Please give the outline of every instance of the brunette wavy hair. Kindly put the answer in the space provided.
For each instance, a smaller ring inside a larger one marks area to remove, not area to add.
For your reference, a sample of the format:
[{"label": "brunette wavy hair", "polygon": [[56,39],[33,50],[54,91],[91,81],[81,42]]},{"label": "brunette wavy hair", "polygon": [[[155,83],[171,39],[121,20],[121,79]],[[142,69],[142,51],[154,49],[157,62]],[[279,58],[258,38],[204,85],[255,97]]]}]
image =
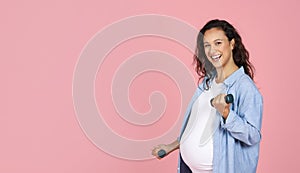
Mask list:
[{"label": "brunette wavy hair", "polygon": [[235,42],[233,50],[232,49],[234,63],[239,67],[244,67],[244,70],[247,75],[253,80],[254,76],[254,66],[250,63],[249,58],[249,53],[242,42],[242,38],[241,37],[237,31],[231,24],[224,20],[215,19],[210,21],[204,25],[204,26],[200,31],[197,38],[197,45],[193,59],[194,59],[194,63],[196,64],[195,70],[199,76],[199,83],[202,78],[206,77],[205,85],[206,83],[205,89],[209,89],[209,82],[216,74],[216,70],[214,66],[212,65],[208,59],[205,54],[203,41],[203,37],[206,31],[213,28],[217,28],[223,30],[229,41],[233,40],[234,38]]}]

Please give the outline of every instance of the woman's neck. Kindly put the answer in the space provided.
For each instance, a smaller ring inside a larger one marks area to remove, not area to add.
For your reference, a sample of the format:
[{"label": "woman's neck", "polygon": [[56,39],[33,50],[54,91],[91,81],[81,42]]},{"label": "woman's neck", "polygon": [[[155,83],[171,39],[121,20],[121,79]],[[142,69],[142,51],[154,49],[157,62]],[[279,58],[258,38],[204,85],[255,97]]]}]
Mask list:
[{"label": "woman's neck", "polygon": [[216,83],[221,83],[233,73],[240,68],[236,65],[226,68],[222,68],[216,69],[217,73],[216,79]]}]

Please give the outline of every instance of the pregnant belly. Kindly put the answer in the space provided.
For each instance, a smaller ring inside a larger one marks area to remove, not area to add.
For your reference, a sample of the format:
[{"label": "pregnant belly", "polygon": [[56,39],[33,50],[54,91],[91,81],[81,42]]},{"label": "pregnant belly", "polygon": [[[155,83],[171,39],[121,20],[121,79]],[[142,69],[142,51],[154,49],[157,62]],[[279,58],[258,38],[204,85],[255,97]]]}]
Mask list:
[{"label": "pregnant belly", "polygon": [[211,139],[204,145],[203,146],[199,146],[199,138],[194,137],[191,133],[190,136],[180,143],[180,152],[185,163],[193,170],[197,169],[202,170],[212,170],[213,152],[213,140]]}]

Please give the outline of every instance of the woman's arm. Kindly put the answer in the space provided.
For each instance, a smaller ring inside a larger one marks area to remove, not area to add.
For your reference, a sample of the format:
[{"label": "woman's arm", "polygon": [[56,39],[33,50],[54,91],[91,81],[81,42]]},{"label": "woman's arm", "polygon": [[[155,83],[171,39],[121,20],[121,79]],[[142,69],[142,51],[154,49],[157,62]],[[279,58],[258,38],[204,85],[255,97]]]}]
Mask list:
[{"label": "woman's arm", "polygon": [[239,140],[248,145],[253,145],[258,143],[261,139],[261,134],[260,132],[262,120],[263,102],[261,95],[257,93],[253,93],[250,92],[244,95],[247,95],[242,99],[244,99],[240,105],[238,112],[236,111],[230,110],[228,115],[225,121],[221,121],[221,126],[222,128],[227,130],[234,138]]},{"label": "woman's arm", "polygon": [[236,88],[237,92],[236,93],[236,101],[234,106],[234,110],[232,110],[232,106],[228,111],[228,115],[226,117],[226,111],[222,121],[221,122],[221,127],[226,130],[236,139],[248,145],[254,145],[261,141],[261,137],[261,133],[260,133],[262,121],[263,104],[263,100],[262,96],[257,89],[254,84],[248,81],[243,81],[240,87]]},{"label": "woman's arm", "polygon": [[[230,105],[225,103],[224,98],[225,94],[221,94],[216,97],[213,101],[214,106],[222,116],[221,121],[221,127],[226,130],[236,139],[248,145],[253,145],[257,143],[261,140],[261,134],[260,132],[262,120],[263,100],[261,95],[258,90],[252,82],[248,80],[243,80],[238,87],[235,88],[236,91],[234,101],[235,99],[235,103],[233,107]],[[234,106],[234,110],[232,109]]]},{"label": "woman's arm", "polygon": [[163,150],[167,151],[166,152],[166,155],[170,154],[172,152],[177,149],[179,149],[179,145],[180,145],[179,141],[176,139],[175,141],[169,144],[165,145],[166,144],[161,144],[155,147],[154,148],[152,151],[152,155],[159,159],[160,159],[162,158],[158,156],[158,151]]}]

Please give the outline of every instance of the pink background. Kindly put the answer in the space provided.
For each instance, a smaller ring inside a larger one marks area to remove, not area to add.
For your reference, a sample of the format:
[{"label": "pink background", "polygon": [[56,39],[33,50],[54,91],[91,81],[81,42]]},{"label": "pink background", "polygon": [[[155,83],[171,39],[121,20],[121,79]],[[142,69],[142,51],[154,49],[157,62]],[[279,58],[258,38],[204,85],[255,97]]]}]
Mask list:
[{"label": "pink background", "polygon": [[[187,22],[199,29],[210,19],[218,18],[225,19],[233,23],[240,32],[256,68],[256,82],[264,97],[263,134],[258,172],[265,173],[297,172],[300,141],[298,137],[298,125],[300,120],[297,107],[299,84],[297,75],[299,71],[298,63],[299,35],[300,26],[299,21],[300,13],[298,9],[300,4],[296,0],[284,1],[248,1],[207,1],[201,2],[197,0],[185,2],[163,1],[119,1],[111,0],[107,2],[70,0],[44,2],[31,0],[25,1],[14,1],[2,2],[0,7],[1,31],[0,35],[1,57],[1,83],[0,144],[0,173],[32,172],[56,173],[69,172],[76,173],[89,172],[175,172],[177,163],[177,151],[161,161],[154,160],[134,161],[124,160],[111,156],[100,150],[85,136],[77,121],[72,99],[72,82],[75,65],[84,46],[91,37],[106,26],[116,21],[126,17],[151,13],[172,16]],[[193,70],[191,57],[184,57],[183,61]],[[122,135],[138,138],[144,138],[145,136],[128,134],[118,129]],[[123,122],[110,121],[110,126],[117,129]],[[145,111],[143,105],[135,105],[139,111]],[[158,134],[147,133],[148,138]],[[173,117],[169,117],[170,122],[174,121]],[[172,51],[170,45],[166,49]],[[133,87],[140,87],[136,83]],[[160,130],[164,132],[163,126]],[[155,48],[156,43],[151,49]],[[102,98],[97,96],[98,100]]]}]

